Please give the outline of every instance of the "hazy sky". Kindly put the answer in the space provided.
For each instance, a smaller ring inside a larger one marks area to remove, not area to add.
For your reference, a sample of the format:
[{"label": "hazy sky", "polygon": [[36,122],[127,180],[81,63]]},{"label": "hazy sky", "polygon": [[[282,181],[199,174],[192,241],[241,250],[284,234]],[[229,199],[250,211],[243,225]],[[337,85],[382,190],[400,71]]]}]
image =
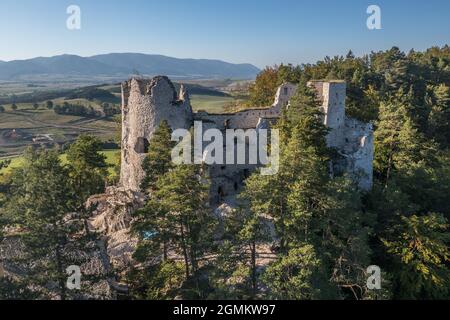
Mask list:
[{"label": "hazy sky", "polygon": [[[345,54],[350,48],[358,55],[375,50],[385,49],[395,45],[404,50],[426,48],[433,45],[443,45],[450,42],[450,0],[388,0],[384,1],[342,0],[238,0],[108,0],[0,0],[0,60],[11,60],[68,53],[86,56],[102,53],[117,52],[136,52],[160,54],[184,58],[203,58],[220,59],[235,63],[248,62],[261,67],[281,62],[292,63],[314,62],[328,55]],[[367,15],[366,10],[372,3],[381,7],[382,30],[369,30],[366,26]],[[81,30],[71,31],[66,28],[67,7],[73,4],[81,8]]]}]

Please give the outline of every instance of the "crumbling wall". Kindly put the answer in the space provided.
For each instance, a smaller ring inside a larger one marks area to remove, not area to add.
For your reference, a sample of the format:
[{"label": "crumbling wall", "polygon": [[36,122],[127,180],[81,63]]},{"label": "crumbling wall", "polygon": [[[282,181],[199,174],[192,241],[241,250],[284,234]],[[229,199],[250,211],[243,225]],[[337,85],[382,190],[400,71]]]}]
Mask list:
[{"label": "crumbling wall", "polygon": [[189,100],[186,92],[182,89],[178,97],[175,88],[170,80],[167,77],[159,76],[150,80],[132,79],[122,84],[122,139],[121,172],[120,185],[131,190],[139,190],[140,184],[144,176],[142,168],[142,163],[146,155],[151,138],[154,132],[160,124],[162,120],[167,120],[172,129],[184,128],[189,129],[192,122],[192,111]]},{"label": "crumbling wall", "polygon": [[[225,132],[226,129],[255,129],[261,121],[272,122],[278,118],[283,107],[287,105],[297,89],[294,84],[285,83],[278,88],[273,105],[267,108],[251,109],[229,114],[211,114],[204,112],[192,113],[188,95],[182,87],[178,96],[172,83],[167,77],[159,76],[150,80],[132,79],[122,84],[122,117],[122,146],[121,185],[125,188],[137,191],[144,176],[142,162],[146,155],[152,135],[162,120],[167,120],[172,129],[189,129],[195,121],[201,121],[203,130],[215,128]],[[373,130],[371,126],[345,116],[346,85],[344,81],[312,81],[308,83],[316,90],[321,109],[324,113],[324,124],[331,129],[327,137],[327,145],[335,148],[346,160],[343,166],[346,172],[362,174],[359,180],[365,189],[370,188],[372,181],[373,140]],[[225,165],[211,166],[212,196],[223,194],[228,195],[237,191],[236,180],[242,181],[243,173],[255,169],[255,165],[239,166],[229,164]]]},{"label": "crumbling wall", "polygon": [[316,91],[318,99],[322,103],[321,108],[324,114],[324,124],[331,129],[327,137],[327,142],[328,146],[336,148],[343,148],[345,145],[344,135],[345,125],[345,110],[346,88],[346,83],[343,81],[312,81],[308,84],[313,87]]},{"label": "crumbling wall", "polygon": [[260,119],[269,118],[279,118],[282,108],[288,104],[296,89],[295,85],[288,83],[284,83],[278,88],[275,97],[274,102],[271,107],[250,109],[234,113],[212,114],[205,112],[199,112],[194,115],[194,120],[213,123],[215,127],[221,130],[225,129],[225,126],[230,129],[255,129]]},{"label": "crumbling wall", "polygon": [[342,171],[351,175],[358,184],[359,188],[366,191],[372,187],[373,171],[373,155],[374,151],[373,142],[373,128],[372,124],[363,122],[345,116],[346,83],[343,81],[313,81],[309,83],[316,91],[318,97],[322,104],[321,108],[324,113],[324,124],[331,129],[326,138],[328,147],[336,148],[338,152],[344,159],[339,165]]},{"label": "crumbling wall", "polygon": [[346,166],[345,171],[354,176],[361,190],[368,190],[372,187],[373,181],[373,168],[374,146],[373,125],[370,123],[364,123],[356,119],[350,118],[345,118],[345,125],[344,133],[345,141],[345,146],[342,150],[342,152],[345,156],[346,160]]}]

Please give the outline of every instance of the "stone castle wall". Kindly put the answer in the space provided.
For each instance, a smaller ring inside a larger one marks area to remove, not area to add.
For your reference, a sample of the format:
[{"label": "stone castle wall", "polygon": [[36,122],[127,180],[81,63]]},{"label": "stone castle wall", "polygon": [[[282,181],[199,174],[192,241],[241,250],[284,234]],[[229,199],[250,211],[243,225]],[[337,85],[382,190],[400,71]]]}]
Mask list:
[{"label": "stone castle wall", "polygon": [[[273,105],[263,109],[251,109],[229,114],[210,114],[206,112],[193,113],[187,93],[182,88],[178,96],[171,81],[166,77],[159,76],[149,80],[133,79],[122,84],[122,117],[122,146],[121,185],[125,188],[137,191],[144,176],[142,168],[142,162],[145,157],[151,137],[161,121],[165,119],[174,130],[180,128],[189,129],[195,121],[202,121],[203,130],[214,128],[224,131],[228,129],[254,129],[261,124],[268,126],[280,116],[282,108],[288,104],[296,89],[295,85],[287,83],[278,88]],[[362,189],[369,189],[372,184],[373,136],[373,126],[345,117],[346,84],[342,81],[313,81],[308,84],[315,89],[324,115],[324,124],[331,129],[327,139],[328,145],[337,149],[344,159],[338,164],[344,171],[354,175]],[[211,190],[212,198],[219,202],[224,197],[235,194],[239,191],[242,182],[258,165],[214,165],[210,167],[210,175],[212,183]]]},{"label": "stone castle wall", "polygon": [[373,181],[373,166],[374,148],[373,125],[370,123],[365,123],[352,118],[345,117],[344,137],[345,143],[342,149],[341,154],[346,158],[344,171],[351,173],[357,177],[359,187],[363,190],[368,190],[372,187]]},{"label": "stone castle wall", "polygon": [[122,84],[122,130],[121,171],[120,184],[129,189],[137,191],[144,176],[142,168],[142,162],[146,155],[151,137],[162,120],[167,120],[172,129],[182,128],[189,129],[192,123],[192,111],[189,100],[182,91],[178,97],[172,82],[166,77],[156,77],[150,80],[132,79]]},{"label": "stone castle wall", "polygon": [[292,84],[286,83],[278,87],[274,102],[271,107],[250,109],[234,113],[212,114],[205,112],[199,112],[194,114],[194,120],[201,121],[208,123],[211,123],[211,126],[222,130],[226,128],[233,129],[247,129],[256,128],[260,118],[278,118],[283,106],[286,106],[295,92],[296,86]]}]

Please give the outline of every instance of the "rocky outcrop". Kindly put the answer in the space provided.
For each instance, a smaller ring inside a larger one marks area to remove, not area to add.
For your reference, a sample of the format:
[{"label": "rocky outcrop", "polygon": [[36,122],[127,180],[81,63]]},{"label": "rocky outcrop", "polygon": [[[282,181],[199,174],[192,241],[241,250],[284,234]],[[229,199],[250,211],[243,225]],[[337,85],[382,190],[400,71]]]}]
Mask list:
[{"label": "rocky outcrop", "polygon": [[[62,248],[61,254],[64,261],[70,261],[71,265],[75,265],[79,267],[81,272],[80,285],[80,290],[71,291],[67,290],[66,295],[71,298],[80,300],[91,299],[114,299],[117,291],[114,287],[115,282],[114,278],[111,274],[109,260],[105,259],[106,255],[103,249],[104,245],[102,241],[97,241],[93,240],[86,243],[79,247],[77,241],[71,241]],[[26,254],[27,250],[20,236],[20,230],[7,230],[6,235],[0,242],[0,277],[6,277],[10,279],[19,280],[36,273],[36,268],[45,274],[45,269],[41,270],[38,268],[55,260],[56,256],[51,252],[37,260],[32,259]],[[50,281],[41,285],[32,285],[27,288],[33,291],[39,292],[49,299],[60,299],[58,286],[56,282]]]},{"label": "rocky outcrop", "polygon": [[95,207],[92,216],[89,220],[89,226],[92,231],[102,235],[105,258],[109,266],[109,269],[119,273],[128,267],[133,264],[132,255],[136,246],[137,240],[130,232],[131,221],[132,221],[131,213],[143,206],[145,202],[144,194],[121,187],[108,187],[104,194],[96,195],[89,198],[86,204],[89,207]]}]

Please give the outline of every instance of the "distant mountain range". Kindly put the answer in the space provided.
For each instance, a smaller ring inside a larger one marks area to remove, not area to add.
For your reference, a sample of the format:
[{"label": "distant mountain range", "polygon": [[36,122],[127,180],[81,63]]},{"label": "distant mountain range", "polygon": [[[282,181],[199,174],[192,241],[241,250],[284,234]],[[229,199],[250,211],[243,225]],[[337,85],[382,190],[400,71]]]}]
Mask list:
[{"label": "distant mountain range", "polygon": [[206,79],[222,79],[226,78],[241,79],[254,79],[260,70],[251,64],[233,64],[218,60],[198,59],[181,59],[158,55],[131,53],[112,53],[85,57],[74,55],[62,55],[51,57],[40,57],[26,60],[0,61],[0,80],[11,81],[23,81],[41,79],[56,79],[100,77],[107,78],[121,78],[136,74],[148,76],[157,75],[165,75],[177,78]]}]

